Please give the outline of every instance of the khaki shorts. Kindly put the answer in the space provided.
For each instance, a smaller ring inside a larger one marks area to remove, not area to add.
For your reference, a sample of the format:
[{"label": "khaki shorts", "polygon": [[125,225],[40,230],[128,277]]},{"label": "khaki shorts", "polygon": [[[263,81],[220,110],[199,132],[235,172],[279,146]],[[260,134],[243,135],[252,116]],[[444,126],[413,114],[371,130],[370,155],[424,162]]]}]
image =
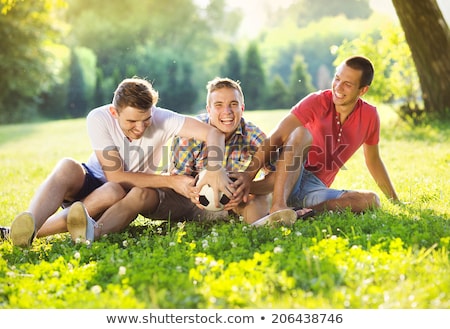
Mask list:
[{"label": "khaki shorts", "polygon": [[157,190],[159,194],[160,202],[156,211],[145,217],[152,219],[178,221],[187,221],[185,220],[202,221],[224,219],[228,219],[228,211],[220,211],[214,212],[198,208],[191,200],[177,193],[173,189],[167,188],[161,188]]}]

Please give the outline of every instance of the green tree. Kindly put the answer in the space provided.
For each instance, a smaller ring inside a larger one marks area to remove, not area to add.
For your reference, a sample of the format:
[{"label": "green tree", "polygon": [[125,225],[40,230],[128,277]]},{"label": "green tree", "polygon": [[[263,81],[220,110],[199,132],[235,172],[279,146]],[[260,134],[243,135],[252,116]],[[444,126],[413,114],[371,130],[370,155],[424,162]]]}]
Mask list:
[{"label": "green tree", "polygon": [[[173,87],[167,84],[167,74],[164,70],[168,61],[185,63],[190,62],[193,71],[192,82],[198,89],[203,88],[206,80],[211,78],[223,60],[217,53],[223,54],[217,50],[228,45],[227,41],[238,27],[240,17],[234,10],[229,11],[224,0],[210,0],[208,6],[200,8],[194,0],[173,0],[164,2],[159,0],[128,0],[118,1],[100,0],[96,1],[84,0],[68,0],[67,21],[72,25],[71,34],[67,42],[92,49],[97,57],[97,65],[104,73],[104,92],[116,71],[120,77],[125,77],[135,70],[137,75],[154,80],[163,100],[172,97]],[[143,62],[140,56],[144,56],[148,61]]]},{"label": "green tree", "polygon": [[223,77],[227,77],[236,80],[241,80],[242,78],[242,66],[240,57],[239,53],[235,47],[232,47],[229,51],[224,65],[223,65],[221,70],[221,74]]},{"label": "green tree", "polygon": [[350,41],[346,41],[338,48],[335,63],[337,65],[348,56],[355,54],[361,54],[370,58],[375,68],[375,76],[369,92],[366,96],[380,102],[391,102],[395,104],[400,104],[399,113],[402,117],[410,119],[417,120],[423,115],[423,111],[419,110],[421,103],[421,92],[417,72],[414,65],[409,47],[405,40],[404,33],[399,25],[387,24],[380,30],[368,31],[363,33],[357,38]]},{"label": "green tree", "polygon": [[286,20],[291,20],[295,22],[298,27],[304,27],[312,22],[317,21],[324,17],[333,17],[342,15],[350,19],[360,18],[367,19],[372,13],[369,3],[369,0],[352,0],[340,1],[318,0],[296,0],[298,1],[293,1],[291,5],[284,9],[279,10],[272,18],[273,23],[278,24]]},{"label": "green tree", "polygon": [[50,0],[22,1],[9,1],[1,0],[0,5],[0,83],[0,123],[6,123],[27,120],[37,115],[41,92],[49,91],[56,82],[57,75],[55,70],[63,65],[55,55],[54,45],[61,37],[64,30],[56,16],[55,12],[64,1],[57,2]]},{"label": "green tree", "polygon": [[70,75],[69,84],[69,90],[67,107],[71,117],[81,117],[85,115],[88,110],[88,101],[86,97],[85,82],[82,68],[80,63],[80,59],[75,50],[72,50],[71,55]]},{"label": "green tree", "polygon": [[266,101],[265,107],[269,109],[287,108],[293,105],[290,101],[288,90],[281,76],[276,75],[272,81],[268,91],[268,95]]},{"label": "green tree", "polygon": [[302,98],[310,93],[315,89],[311,82],[311,77],[307,69],[307,66],[302,56],[296,56],[292,65],[292,66],[288,96],[291,103],[291,106],[298,102]]},{"label": "green tree", "polygon": [[93,99],[94,101],[94,107],[100,106],[107,103],[111,101],[111,100],[106,99],[104,90],[103,89],[103,73],[101,69],[97,67],[96,72],[96,81]]},{"label": "green tree", "polygon": [[268,70],[271,79],[278,73],[287,85],[289,82],[293,63],[296,55],[301,55],[304,59],[311,77],[313,85],[318,89],[319,85],[318,77],[321,70],[323,73],[324,66],[330,72],[334,71],[333,62],[336,56],[330,51],[335,45],[339,45],[346,39],[351,40],[358,37],[362,31],[369,29],[376,28],[385,23],[385,21],[380,21],[380,18],[374,17],[367,21],[357,20],[350,20],[344,17],[341,16],[337,17],[328,17],[315,22],[310,23],[307,27],[299,28],[294,25],[287,22],[283,25],[268,31],[259,39],[260,50],[264,55],[264,62]]},{"label": "green tree", "polygon": [[242,85],[244,92],[246,96],[246,108],[251,110],[260,108],[264,105],[266,92],[266,86],[265,75],[262,63],[257,44],[253,42],[249,44],[246,54],[244,73],[242,81]]}]

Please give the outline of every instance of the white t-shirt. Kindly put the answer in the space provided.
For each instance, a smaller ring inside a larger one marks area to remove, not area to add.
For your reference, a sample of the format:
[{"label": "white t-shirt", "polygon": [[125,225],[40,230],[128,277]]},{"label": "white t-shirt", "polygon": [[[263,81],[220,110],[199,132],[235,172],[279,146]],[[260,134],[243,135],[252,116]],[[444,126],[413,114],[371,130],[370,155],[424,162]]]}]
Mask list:
[{"label": "white t-shirt", "polygon": [[[167,142],[180,131],[185,120],[184,116],[175,112],[157,107],[153,107],[152,114],[151,124],[145,131],[141,139],[129,141],[121,129],[117,121],[109,112],[109,105],[105,105],[92,110],[87,117],[87,125],[88,133],[93,150],[101,150],[105,151],[105,158],[108,158],[108,150],[118,150],[124,166],[125,171],[135,172],[154,173],[160,170],[159,166],[163,155],[168,156]],[[92,171],[94,176],[106,182],[106,178],[94,151],[85,165]]]}]

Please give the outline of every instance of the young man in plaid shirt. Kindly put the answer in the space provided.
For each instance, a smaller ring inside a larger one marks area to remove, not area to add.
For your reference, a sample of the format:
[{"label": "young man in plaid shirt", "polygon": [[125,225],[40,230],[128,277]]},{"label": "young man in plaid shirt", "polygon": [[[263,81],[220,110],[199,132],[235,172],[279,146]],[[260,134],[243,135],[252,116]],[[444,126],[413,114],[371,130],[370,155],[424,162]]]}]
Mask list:
[{"label": "young man in plaid shirt", "polygon": [[[264,168],[258,178],[266,178],[250,182],[246,181],[247,176],[242,174],[253,160],[253,155],[266,137],[265,133],[257,126],[243,118],[243,114],[245,106],[243,93],[239,83],[231,79],[217,77],[207,83],[206,112],[196,116],[199,120],[212,125],[225,134],[225,153],[222,166],[229,172],[229,177],[234,180],[235,187],[246,183],[250,189],[250,194],[244,199],[244,194],[236,196],[225,206],[223,211],[213,212],[198,207],[199,202],[195,198],[189,199],[177,194],[173,191],[166,191],[170,196],[167,206],[172,209],[170,217],[176,220],[185,219],[204,219],[225,218],[229,215],[238,215],[243,217],[245,222],[251,223],[269,212],[271,186],[269,182],[270,171]],[[206,167],[206,146],[204,142],[196,139],[176,136],[173,141],[170,174],[195,176]]]}]

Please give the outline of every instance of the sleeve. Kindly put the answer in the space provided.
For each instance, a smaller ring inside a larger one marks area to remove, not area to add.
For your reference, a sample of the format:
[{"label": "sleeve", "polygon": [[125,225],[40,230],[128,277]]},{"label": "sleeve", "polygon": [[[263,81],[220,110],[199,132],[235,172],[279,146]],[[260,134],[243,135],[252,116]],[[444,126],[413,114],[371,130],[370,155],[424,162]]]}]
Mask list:
[{"label": "sleeve", "polygon": [[192,139],[176,136],[172,139],[171,165],[172,163],[171,174],[177,175],[181,174],[194,176],[196,173]]},{"label": "sleeve", "polygon": [[106,107],[101,107],[93,110],[88,114],[87,119],[87,126],[88,134],[93,150],[104,150],[110,148],[114,145],[114,141],[111,133],[113,130],[113,124],[112,120],[108,117],[109,113],[107,111]]},{"label": "sleeve", "polygon": [[380,133],[380,119],[377,111],[376,108],[372,108],[372,112],[371,119],[369,122],[368,129],[367,128],[368,134],[365,143],[369,145],[375,145],[379,143]]},{"label": "sleeve", "polygon": [[322,115],[318,112],[323,108],[323,103],[325,100],[319,92],[315,92],[308,95],[302,99],[295,105],[291,109],[291,113],[295,115],[304,126],[313,121],[317,115]]},{"label": "sleeve", "polygon": [[166,138],[170,138],[173,136],[177,135],[183,126],[185,121],[185,116],[170,110],[160,108],[156,108],[157,110],[157,115],[155,115],[154,124],[156,124],[160,127],[162,127],[166,135]]}]

